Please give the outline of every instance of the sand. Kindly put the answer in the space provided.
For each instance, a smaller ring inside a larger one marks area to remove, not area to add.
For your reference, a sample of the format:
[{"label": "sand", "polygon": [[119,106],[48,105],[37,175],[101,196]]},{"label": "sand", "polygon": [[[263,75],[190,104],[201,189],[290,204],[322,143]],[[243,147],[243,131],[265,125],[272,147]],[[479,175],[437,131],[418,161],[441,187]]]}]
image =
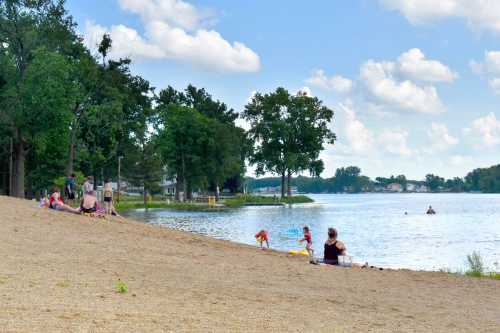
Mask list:
[{"label": "sand", "polygon": [[[313,332],[500,332],[500,281],[473,278],[428,272],[353,269],[310,265],[305,258],[290,258],[285,254],[179,232],[131,221],[112,219],[103,220],[34,208],[35,202],[0,197],[0,332]],[[129,290],[123,294],[116,292],[116,285],[119,280],[126,283]]]}]

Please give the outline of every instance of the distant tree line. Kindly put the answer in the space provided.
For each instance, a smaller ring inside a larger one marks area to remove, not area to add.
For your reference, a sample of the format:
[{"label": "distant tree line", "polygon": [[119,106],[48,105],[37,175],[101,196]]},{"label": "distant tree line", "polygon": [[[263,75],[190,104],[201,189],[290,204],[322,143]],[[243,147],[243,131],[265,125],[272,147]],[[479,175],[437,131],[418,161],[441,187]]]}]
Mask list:
[{"label": "distant tree line", "polygon": [[[456,177],[448,179],[431,174],[426,175],[425,179],[421,180],[409,180],[403,175],[384,177],[378,177],[373,180],[361,174],[361,169],[357,167],[353,166],[337,169],[334,177],[330,178],[312,177],[299,176],[291,180],[291,186],[295,186],[299,192],[308,193],[352,193],[371,192],[391,184],[400,184],[403,190],[406,191],[408,184],[421,185],[426,186],[429,192],[467,192],[500,193],[500,164],[489,168],[476,169],[468,173],[465,178]],[[280,179],[271,177],[263,178],[254,178],[248,177],[246,181],[247,190],[252,191],[260,188],[280,186]]]},{"label": "distant tree line", "polygon": [[85,47],[72,18],[66,10],[64,0],[0,0],[0,192],[18,197],[35,197],[73,172],[94,177],[94,187],[102,183],[104,178],[116,179],[120,163],[122,176],[131,184],[143,188],[144,197],[159,190],[159,181],[165,177],[176,180],[177,196],[181,193],[189,200],[194,190],[211,191],[218,196],[221,187],[235,192],[242,189],[246,162],[255,164],[258,173],[273,173],[279,175],[283,195],[285,195],[285,179],[290,183],[293,175],[307,171],[317,177],[325,169],[319,155],[326,143],[333,143],[335,136],[328,128],[334,113],[319,100],[302,94],[291,94],[281,87],[268,94],[257,93],[241,113],[251,126],[248,133],[234,123],[240,115],[204,90],[190,85],[182,92],[170,87],[157,92],[147,80],[131,72],[129,59],[109,59],[114,44],[109,35],[104,35],[95,54]]}]

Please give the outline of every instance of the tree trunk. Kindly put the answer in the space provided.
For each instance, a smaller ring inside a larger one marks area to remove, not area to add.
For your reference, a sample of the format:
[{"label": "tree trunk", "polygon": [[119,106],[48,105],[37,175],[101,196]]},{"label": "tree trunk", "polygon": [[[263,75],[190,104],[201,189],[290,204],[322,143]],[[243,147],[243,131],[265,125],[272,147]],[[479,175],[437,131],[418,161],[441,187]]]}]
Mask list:
[{"label": "tree trunk", "polygon": [[72,127],[70,135],[70,141],[68,149],[68,158],[66,170],[66,175],[71,175],[74,171],[75,148],[76,140],[76,125],[75,123]]},{"label": "tree trunk", "polygon": [[187,181],[185,177],[183,177],[182,185],[183,191],[182,201],[184,202],[186,197],[187,189]]},{"label": "tree trunk", "polygon": [[178,201],[180,200],[181,182],[180,184],[181,178],[177,176],[176,178],[175,191],[175,200]]},{"label": "tree trunk", "polygon": [[218,184],[216,184],[215,189],[215,193],[216,201],[218,202],[220,198],[220,189]]},{"label": "tree trunk", "polygon": [[192,185],[191,181],[188,181],[186,187],[186,198],[189,202],[190,201],[193,199],[192,187]]},{"label": "tree trunk", "polygon": [[148,192],[146,188],[146,186],[147,185],[143,184],[143,198],[145,208],[147,204],[147,202]]},{"label": "tree trunk", "polygon": [[18,138],[18,139],[14,146],[14,165],[13,170],[14,168],[13,181],[12,196],[20,198],[25,198],[25,161],[26,157],[25,153],[25,144],[22,138]]},{"label": "tree trunk", "polygon": [[292,174],[290,170],[288,170],[287,183],[287,195],[289,198],[292,197]]},{"label": "tree trunk", "polygon": [[285,196],[285,173],[284,171],[281,175],[281,198],[284,198]]}]

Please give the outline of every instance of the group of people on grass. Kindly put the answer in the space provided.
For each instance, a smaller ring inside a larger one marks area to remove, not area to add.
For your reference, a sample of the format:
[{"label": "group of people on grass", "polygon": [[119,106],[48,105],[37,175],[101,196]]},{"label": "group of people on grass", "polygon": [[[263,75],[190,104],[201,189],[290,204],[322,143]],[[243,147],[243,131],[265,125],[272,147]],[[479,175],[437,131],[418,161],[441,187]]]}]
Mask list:
[{"label": "group of people on grass", "polygon": [[113,190],[109,179],[106,179],[103,188],[103,195],[104,207],[102,207],[97,197],[97,193],[94,189],[93,178],[92,176],[88,176],[82,186],[82,194],[78,208],[75,208],[69,204],[74,203],[77,198],[76,189],[77,186],[75,174],[71,174],[66,180],[64,184],[64,201],[61,195],[61,191],[59,187],[54,187],[49,197],[47,198],[43,198],[40,206],[55,210],[78,214],[88,214],[88,215],[101,217],[105,215],[110,215],[119,216],[113,206]]},{"label": "group of people on grass", "polygon": [[[338,233],[335,228],[328,228],[328,238],[324,245],[324,255],[321,261],[314,260],[314,252],[313,248],[312,235],[309,227],[305,226],[303,229],[303,237],[298,241],[301,243],[306,243],[306,249],[310,258],[310,262],[316,264],[339,265],[339,257],[346,256],[346,252],[347,250],[345,244],[341,241],[337,239]],[[261,230],[254,236],[260,244],[260,247],[263,248],[263,243],[266,243],[267,248],[269,248],[269,235],[267,230]],[[352,266],[363,267],[368,267],[368,264],[362,265],[350,263]]]}]

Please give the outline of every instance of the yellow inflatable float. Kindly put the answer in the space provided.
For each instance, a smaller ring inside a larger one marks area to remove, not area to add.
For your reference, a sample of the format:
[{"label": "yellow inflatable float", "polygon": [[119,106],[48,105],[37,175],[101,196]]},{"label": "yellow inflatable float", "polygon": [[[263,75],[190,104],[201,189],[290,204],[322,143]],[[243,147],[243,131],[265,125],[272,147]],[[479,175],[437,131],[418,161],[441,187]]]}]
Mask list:
[{"label": "yellow inflatable float", "polygon": [[307,250],[305,249],[303,250],[290,250],[289,249],[288,254],[292,255],[296,255],[309,256],[309,254]]}]

